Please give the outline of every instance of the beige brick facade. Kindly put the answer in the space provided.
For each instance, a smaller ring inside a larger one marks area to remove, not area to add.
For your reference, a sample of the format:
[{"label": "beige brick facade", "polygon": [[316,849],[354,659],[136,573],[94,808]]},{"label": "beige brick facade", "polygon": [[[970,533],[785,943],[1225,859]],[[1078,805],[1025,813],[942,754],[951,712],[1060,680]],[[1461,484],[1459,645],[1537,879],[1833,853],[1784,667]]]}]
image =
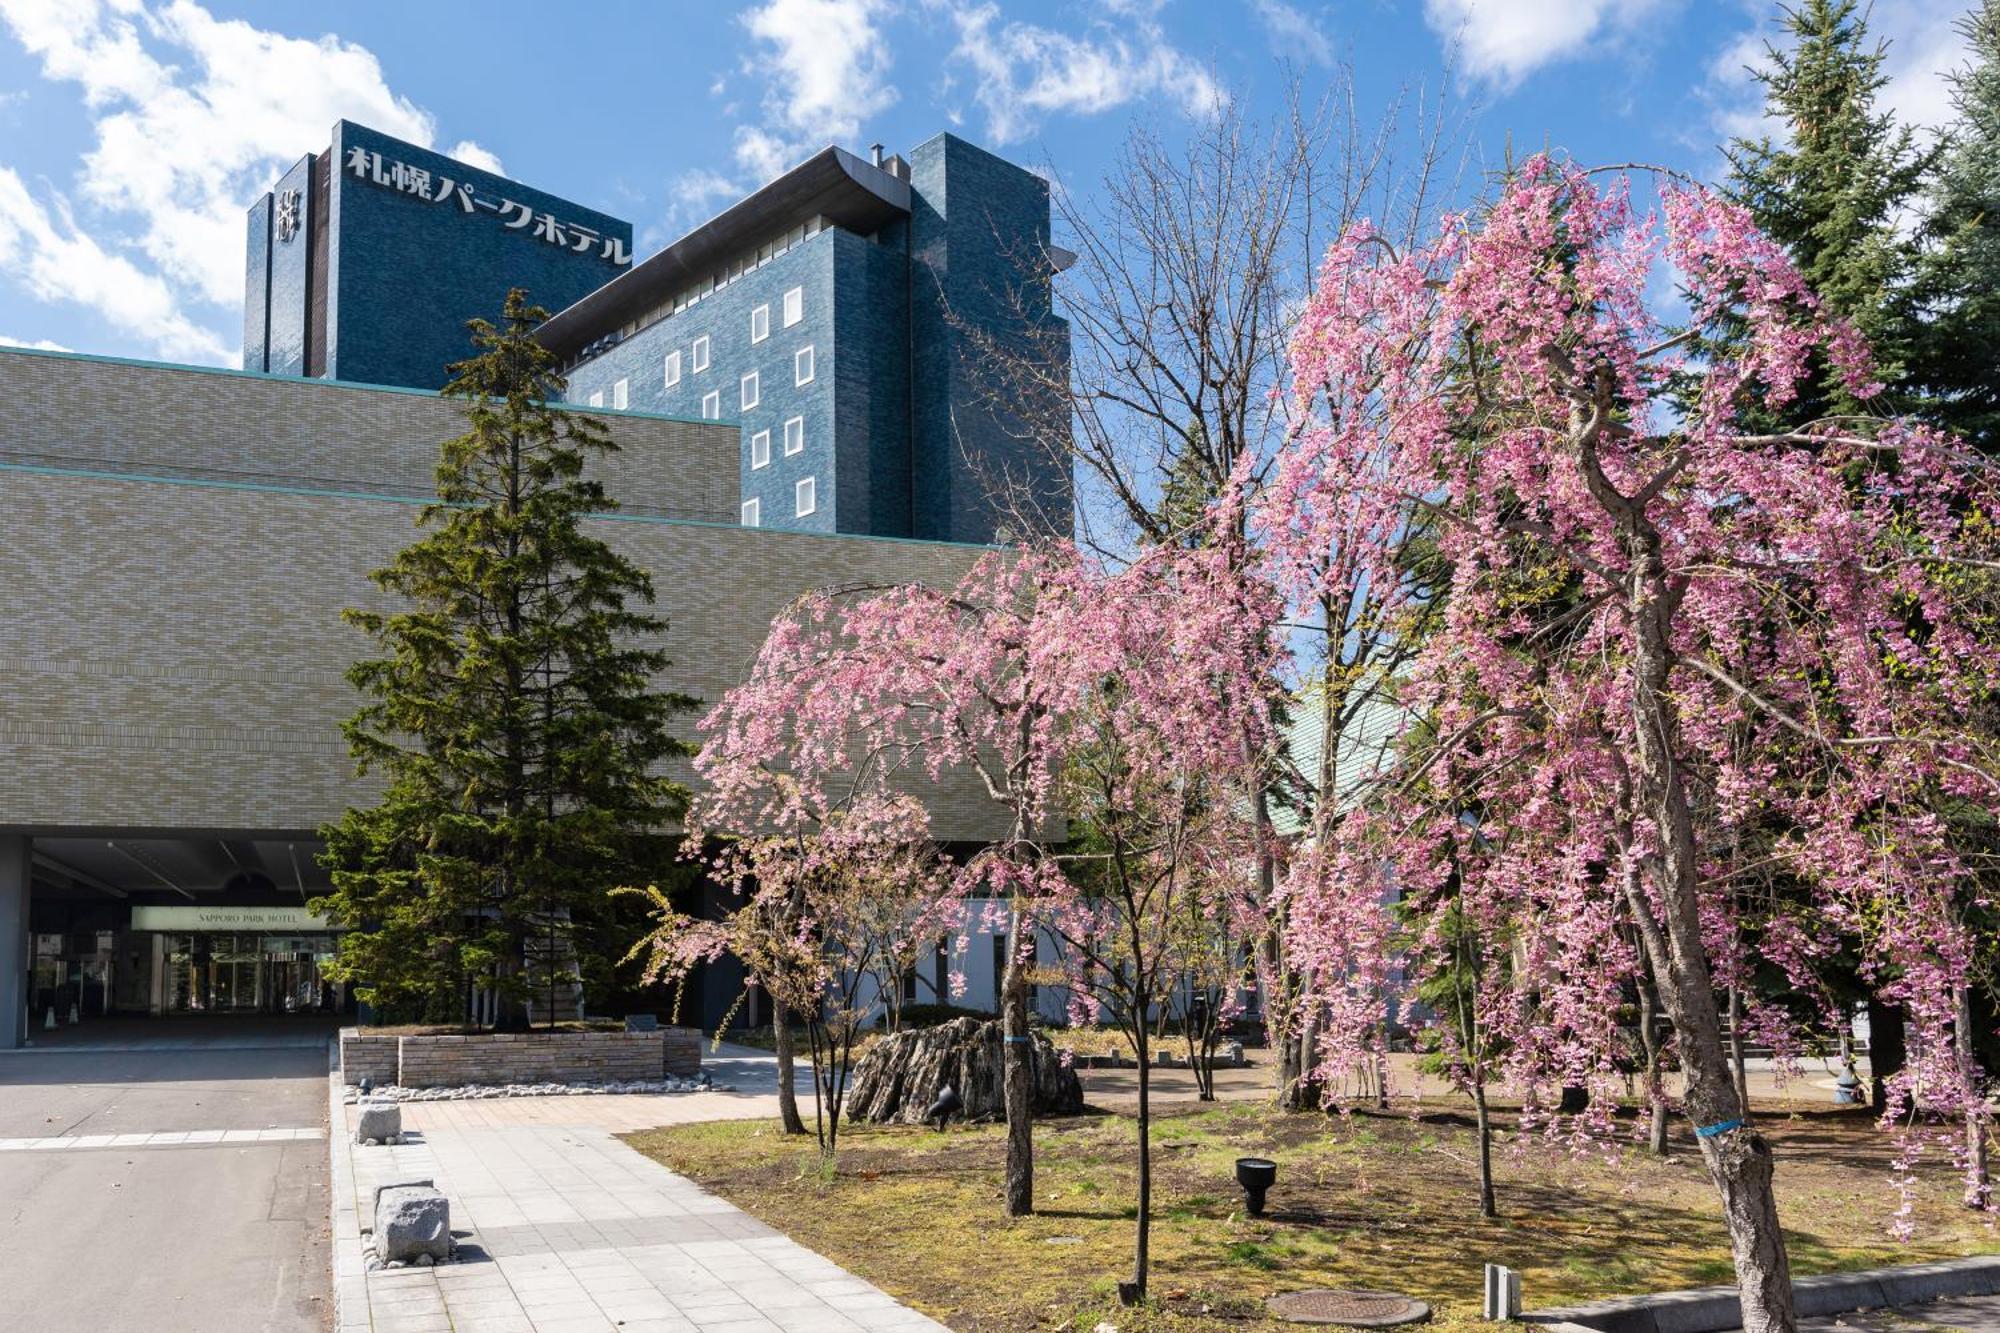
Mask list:
[{"label": "beige brick facade", "polygon": [[[342,673],[368,642],[339,619],[340,609],[377,600],[366,576],[414,536],[415,502],[365,495],[356,475],[378,465],[405,485],[427,471],[439,440],[455,432],[455,407],[422,395],[0,351],[0,390],[11,406],[0,442],[0,825],[31,829],[310,830],[366,797],[337,728],[358,702]],[[747,670],[773,616],[803,591],[843,582],[952,581],[982,553],[978,548],[778,532],[636,514],[595,522],[602,535],[653,573],[674,665],[663,683],[713,702]],[[734,514],[736,441],[733,427],[614,418],[631,484],[655,509]],[[992,807],[966,782],[927,792],[941,838],[977,840],[1002,832]],[[282,478],[286,456],[327,460],[304,468],[329,483]],[[221,461],[259,474],[252,489],[213,476]],[[727,487],[713,476],[726,456]]]},{"label": "beige brick facade", "polygon": [[[0,428],[0,461],[76,470],[125,471],[424,499],[432,494],[439,444],[464,430],[459,403],[424,392],[0,349],[0,398],[9,408]],[[738,518],[739,440],[735,426],[596,411],[610,427],[620,450],[606,461],[602,477],[622,510],[632,514],[734,523]]]}]

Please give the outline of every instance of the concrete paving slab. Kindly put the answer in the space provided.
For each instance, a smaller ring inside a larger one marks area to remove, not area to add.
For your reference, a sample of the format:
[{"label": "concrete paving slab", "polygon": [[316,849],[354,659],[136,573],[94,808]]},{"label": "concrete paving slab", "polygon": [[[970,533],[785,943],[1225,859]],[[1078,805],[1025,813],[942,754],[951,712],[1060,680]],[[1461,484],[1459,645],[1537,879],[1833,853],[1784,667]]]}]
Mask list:
[{"label": "concrete paving slab", "polygon": [[[0,1328],[59,1333],[141,1328],[166,1331],[319,1333],[334,1326],[326,1231],[325,1044],[315,1048],[293,1045],[191,1050],[144,1047],[135,1051],[28,1051],[0,1059],[0,1130],[19,1150],[0,1152],[0,1272]],[[222,1142],[231,1129],[249,1134],[241,1143]]]},{"label": "concrete paving slab", "polygon": [[[701,1108],[727,1115],[737,1108],[715,1093],[664,1097],[529,1098],[467,1103],[410,1103],[405,1108],[411,1143],[372,1148],[351,1143],[353,1115],[337,1083],[328,1081],[334,1258],[342,1327],[383,1329],[431,1316],[430,1292],[460,1333],[560,1333],[580,1329],[698,1333],[842,1333],[886,1329],[942,1333],[940,1325],[625,1145],[614,1129],[695,1118]],[[362,1226],[376,1185],[412,1177],[434,1179],[450,1201],[465,1261],[434,1269],[364,1271]],[[776,1101],[774,1092],[741,1101]],[[608,1116],[604,1104],[625,1104]]]}]

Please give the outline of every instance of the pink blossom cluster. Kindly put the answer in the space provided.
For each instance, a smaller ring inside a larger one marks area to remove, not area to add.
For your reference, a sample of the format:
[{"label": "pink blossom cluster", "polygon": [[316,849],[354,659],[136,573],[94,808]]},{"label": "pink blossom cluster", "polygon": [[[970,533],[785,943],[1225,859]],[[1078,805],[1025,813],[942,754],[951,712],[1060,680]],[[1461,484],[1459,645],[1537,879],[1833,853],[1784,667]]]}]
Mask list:
[{"label": "pink blossom cluster", "polygon": [[[1959,585],[1939,572],[1967,548],[1966,518],[1992,503],[1985,478],[1958,442],[1906,422],[1836,422],[1761,436],[1742,427],[1748,406],[1791,401],[1817,348],[1863,398],[1879,387],[1854,329],[1827,316],[1783,253],[1739,208],[1700,188],[1665,187],[1656,215],[1636,212],[1630,186],[1537,157],[1483,216],[1454,218],[1428,248],[1402,255],[1360,227],[1332,246],[1292,347],[1292,393],[1302,425],[1250,509],[1271,581],[1294,605],[1371,589],[1393,612],[1408,587],[1409,536],[1420,528],[1445,566],[1443,618],[1398,679],[1399,701],[1424,722],[1377,803],[1289,865],[1290,953],[1308,972],[1327,1080],[1377,1055],[1403,961],[1411,983],[1451,961],[1441,935],[1450,911],[1483,949],[1479,1003],[1495,1073],[1538,1102],[1559,1086],[1613,1087],[1627,1052],[1620,1014],[1646,979],[1635,900],[1657,919],[1661,835],[1634,786],[1634,561],[1658,561],[1671,597],[1671,752],[1694,801],[1703,868],[1702,931],[1718,986],[1747,986],[1760,957],[1824,1006],[1830,955],[1845,944],[1871,984],[1906,1008],[1914,1039],[1892,1116],[1983,1114],[1983,1074],[1956,1055],[1952,995],[1967,982],[1970,878],[1939,812],[1954,802],[1992,803],[1994,764],[1962,719],[2000,683],[2000,662],[1970,629]],[[1797,1015],[1751,998],[1745,1027],[1786,1053],[1799,1049]],[[1687,295],[1692,323],[1670,328],[1647,300],[1664,269]],[[1383,868],[1420,920],[1402,942],[1385,925]],[[1730,318],[1746,322],[1748,338],[1703,350]],[[1620,526],[1620,506],[1635,506],[1642,524]]]}]

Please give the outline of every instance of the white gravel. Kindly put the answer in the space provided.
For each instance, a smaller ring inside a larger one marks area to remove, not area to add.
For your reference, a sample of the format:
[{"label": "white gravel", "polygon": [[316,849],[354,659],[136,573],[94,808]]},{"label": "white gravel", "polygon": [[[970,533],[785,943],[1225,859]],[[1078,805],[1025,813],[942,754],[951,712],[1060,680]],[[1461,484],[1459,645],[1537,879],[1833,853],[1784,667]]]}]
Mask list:
[{"label": "white gravel", "polygon": [[[581,1083],[544,1083],[411,1088],[394,1085],[375,1086],[368,1094],[369,1099],[408,1102],[497,1099],[527,1097],[607,1095],[652,1095],[686,1093],[704,1090],[696,1080],[663,1079]],[[345,1089],[344,1100],[348,1105],[356,1103],[363,1098],[358,1087],[350,1086]],[[713,1084],[712,1090],[730,1091],[729,1085]]]}]

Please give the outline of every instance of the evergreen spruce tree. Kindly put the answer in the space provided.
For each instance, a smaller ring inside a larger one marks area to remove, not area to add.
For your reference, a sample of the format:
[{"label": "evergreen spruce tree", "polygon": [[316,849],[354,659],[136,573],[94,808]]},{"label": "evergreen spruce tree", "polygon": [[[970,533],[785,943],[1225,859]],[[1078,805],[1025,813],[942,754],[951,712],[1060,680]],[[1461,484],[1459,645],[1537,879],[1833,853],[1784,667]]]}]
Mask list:
[{"label": "evergreen spruce tree", "polygon": [[1767,233],[1784,245],[1828,308],[1852,321],[1874,346],[1889,394],[1862,407],[1821,361],[1810,389],[1783,410],[1779,425],[1793,425],[1835,414],[1909,409],[1915,324],[1907,295],[1915,248],[1897,229],[1898,215],[1916,200],[1936,155],[1877,106],[1886,47],[1871,40],[1856,0],[1806,0],[1784,10],[1785,45],[1767,44],[1768,68],[1757,73],[1764,86],[1767,113],[1785,126],[1784,139],[1738,140],[1726,150],[1731,165],[1728,187]]},{"label": "evergreen spruce tree", "polygon": [[1985,0],[1959,24],[1973,57],[1970,66],[1953,77],[1957,121],[1931,186],[1925,232],[1926,250],[1917,286],[1921,322],[1915,370],[1919,384],[1930,395],[1929,415],[1989,454],[2000,452],[2000,0]]},{"label": "evergreen spruce tree", "polygon": [[508,294],[501,323],[470,322],[477,355],[454,366],[445,394],[463,401],[468,431],[443,445],[435,500],[420,512],[421,537],[373,575],[389,606],[343,613],[380,651],[346,673],[366,700],[344,729],[360,770],[386,776],[382,800],[323,829],[333,890],[318,906],[347,928],[336,968],[375,1007],[397,1017],[462,1020],[470,986],[493,986],[502,998],[500,1028],[525,1028],[537,968],[553,1002],[557,977],[594,936],[580,928],[608,910],[607,889],[648,876],[665,846],[664,827],[684,813],[687,791],[658,771],[662,762],[693,750],[668,732],[671,719],[696,701],[655,689],[666,622],[645,609],[654,599],[649,575],[585,530],[585,517],[615,508],[588,464],[616,448],[599,420],[549,406],[564,382],[533,330],[548,316],[517,289]]}]

